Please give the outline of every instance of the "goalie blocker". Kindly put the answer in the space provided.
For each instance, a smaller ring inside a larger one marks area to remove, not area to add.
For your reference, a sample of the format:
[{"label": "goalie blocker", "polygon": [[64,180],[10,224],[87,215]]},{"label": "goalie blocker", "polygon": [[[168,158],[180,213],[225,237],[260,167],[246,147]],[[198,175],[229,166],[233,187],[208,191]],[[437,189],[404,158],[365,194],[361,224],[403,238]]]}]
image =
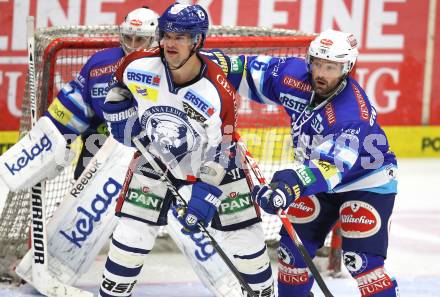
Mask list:
[{"label": "goalie blocker", "polygon": [[30,132],[21,139],[0,157],[0,186],[2,182],[9,191],[18,191],[32,186],[42,180],[52,178],[61,172],[74,158],[74,153],[66,147],[67,143],[65,138],[58,130],[49,118],[43,116],[37,122]]}]

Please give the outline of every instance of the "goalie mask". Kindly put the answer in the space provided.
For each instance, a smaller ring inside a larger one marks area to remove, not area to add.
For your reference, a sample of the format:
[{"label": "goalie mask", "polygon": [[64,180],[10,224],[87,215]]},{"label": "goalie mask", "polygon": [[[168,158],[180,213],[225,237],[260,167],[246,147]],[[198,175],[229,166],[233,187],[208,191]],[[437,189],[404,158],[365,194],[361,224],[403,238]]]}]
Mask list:
[{"label": "goalie mask", "polygon": [[353,34],[328,29],[322,33],[312,41],[309,47],[306,59],[308,70],[311,71],[311,65],[314,57],[327,60],[334,62],[342,63],[343,65],[341,76],[344,77],[352,70],[358,56],[357,41]]},{"label": "goalie mask", "polygon": [[132,11],[127,15],[123,23],[119,26],[120,38],[120,43],[125,53],[128,54],[138,49],[147,48],[151,46],[154,40],[155,33],[158,22],[159,15],[153,11],[145,7],[139,8]]}]

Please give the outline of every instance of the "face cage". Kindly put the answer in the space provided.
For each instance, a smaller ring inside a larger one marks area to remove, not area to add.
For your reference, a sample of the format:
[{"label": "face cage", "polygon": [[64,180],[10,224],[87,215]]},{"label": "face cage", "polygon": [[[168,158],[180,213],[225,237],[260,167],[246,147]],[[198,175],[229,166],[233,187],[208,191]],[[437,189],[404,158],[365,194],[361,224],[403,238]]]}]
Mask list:
[{"label": "face cage", "polygon": [[[154,41],[154,36],[148,35],[144,36],[133,34],[128,34],[120,33],[120,44],[124,51],[126,55],[136,50],[149,48],[153,43]],[[136,47],[134,45],[135,40],[134,38],[137,37],[141,37],[146,40],[142,43]],[[133,37],[131,45],[127,44],[126,39],[125,41],[126,36],[131,36]]]}]

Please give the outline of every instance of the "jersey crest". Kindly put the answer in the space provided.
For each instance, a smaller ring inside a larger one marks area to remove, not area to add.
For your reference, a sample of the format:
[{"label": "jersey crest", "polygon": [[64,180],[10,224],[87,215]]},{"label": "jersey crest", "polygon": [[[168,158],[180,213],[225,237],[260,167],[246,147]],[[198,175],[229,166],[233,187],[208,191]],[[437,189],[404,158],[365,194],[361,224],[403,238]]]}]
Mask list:
[{"label": "jersey crest", "polygon": [[150,139],[152,147],[160,154],[164,162],[168,163],[176,161],[178,162],[189,152],[198,149],[200,142],[199,134],[193,129],[188,120],[187,116],[183,111],[170,106],[155,106],[146,110],[142,116],[141,123]]}]

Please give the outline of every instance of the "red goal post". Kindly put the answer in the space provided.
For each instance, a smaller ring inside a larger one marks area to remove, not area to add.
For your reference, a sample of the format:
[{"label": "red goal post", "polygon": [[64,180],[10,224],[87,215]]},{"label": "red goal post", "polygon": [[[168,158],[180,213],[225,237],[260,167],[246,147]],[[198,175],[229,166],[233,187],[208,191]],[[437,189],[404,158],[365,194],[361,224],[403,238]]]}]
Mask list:
[{"label": "red goal post", "polygon": [[[37,114],[41,116],[64,83],[70,81],[80,70],[90,56],[101,49],[119,46],[118,31],[117,26],[74,26],[70,27],[54,27],[38,29],[35,33],[35,54],[37,98]],[[239,101],[239,123],[240,133],[255,157],[260,163],[264,174],[268,177],[284,163],[292,160],[289,118],[281,108],[262,106],[244,99]],[[304,57],[308,46],[315,36],[292,30],[246,27],[229,27],[215,26],[210,29],[204,48],[218,48],[230,55],[244,54],[249,55],[261,54],[287,57],[292,56]],[[28,190],[17,193],[9,193],[0,217],[0,275],[7,273],[11,262],[22,257],[27,250],[28,232],[30,221],[29,211],[30,195]],[[46,217],[50,218],[64,195],[70,188],[75,163],[71,165],[59,176],[47,182],[46,191],[47,202]],[[263,216],[265,236],[268,241],[277,241],[280,224],[275,216]],[[22,104],[22,116],[20,122],[20,133],[26,133],[30,128],[30,105],[27,87]]]}]

